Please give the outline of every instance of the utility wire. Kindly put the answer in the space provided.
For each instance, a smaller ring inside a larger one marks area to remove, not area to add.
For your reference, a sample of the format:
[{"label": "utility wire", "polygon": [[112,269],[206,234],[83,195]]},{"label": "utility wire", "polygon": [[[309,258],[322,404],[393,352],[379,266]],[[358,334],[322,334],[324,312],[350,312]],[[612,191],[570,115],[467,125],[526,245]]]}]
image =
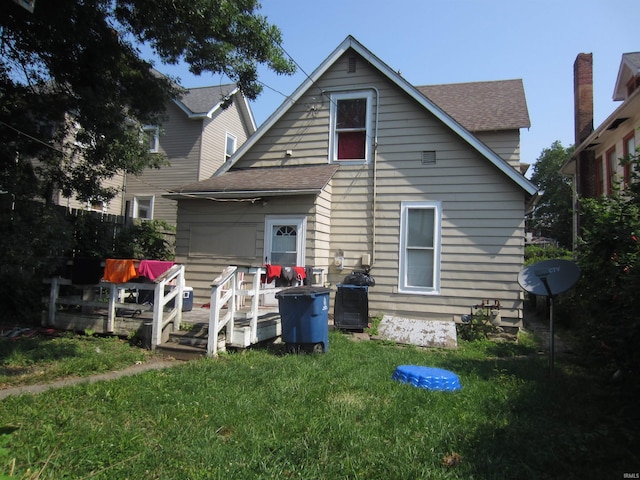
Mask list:
[{"label": "utility wire", "polygon": [[63,155],[66,153],[60,149],[55,147],[48,143],[35,137],[20,130],[0,120],[0,124],[5,126],[19,134],[22,135],[31,140],[41,144],[48,148],[49,148]]}]

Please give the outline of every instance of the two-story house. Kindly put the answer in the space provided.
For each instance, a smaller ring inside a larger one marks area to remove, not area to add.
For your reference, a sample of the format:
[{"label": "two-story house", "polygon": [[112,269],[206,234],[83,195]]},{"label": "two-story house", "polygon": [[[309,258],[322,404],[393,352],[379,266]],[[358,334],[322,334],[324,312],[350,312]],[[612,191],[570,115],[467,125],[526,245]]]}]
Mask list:
[{"label": "two-story house", "polygon": [[186,265],[186,282],[194,288],[195,298],[207,302],[211,280],[227,265],[286,265],[311,266],[325,270],[328,283],[334,286],[353,270],[369,266],[377,284],[369,290],[370,311],[419,319],[458,321],[475,305],[486,299],[500,303],[503,326],[521,325],[523,293],[516,280],[524,258],[524,218],[527,204],[538,190],[520,173],[519,130],[530,124],[521,80],[421,87],[416,88],[355,39],[349,35],[211,178],[182,186],[169,196],[178,201],[176,259]]},{"label": "two-story house", "polygon": [[[574,180],[575,206],[581,197],[593,197],[612,194],[617,188],[624,188],[630,181],[630,168],[621,165],[620,159],[634,153],[640,142],[640,52],[623,54],[613,93],[613,100],[622,103],[594,130],[593,107],[593,67],[592,54],[582,53],[578,55],[574,64],[575,130],[575,150],[572,156],[562,167],[562,173],[573,176]],[[576,238],[579,226],[578,209],[575,209],[574,238]]]},{"label": "two-story house", "polygon": [[148,143],[151,152],[164,155],[170,164],[159,169],[148,168],[139,176],[118,174],[106,181],[106,185],[119,189],[121,193],[107,204],[99,203],[85,205],[73,199],[59,197],[58,203],[72,208],[93,210],[140,219],[162,219],[172,224],[176,223],[176,202],[161,195],[172,192],[171,188],[182,183],[194,182],[208,178],[219,168],[256,129],[255,121],[248,101],[234,84],[221,85],[187,89],[184,95],[169,102],[166,109],[166,120],[160,125],[144,125],[142,138]]}]

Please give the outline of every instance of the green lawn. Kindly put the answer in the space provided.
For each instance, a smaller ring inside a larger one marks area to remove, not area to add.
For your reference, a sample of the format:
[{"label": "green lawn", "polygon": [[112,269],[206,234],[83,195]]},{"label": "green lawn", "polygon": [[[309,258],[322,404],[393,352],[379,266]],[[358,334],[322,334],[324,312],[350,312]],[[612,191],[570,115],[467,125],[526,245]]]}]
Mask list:
[{"label": "green lawn", "polygon": [[[435,351],[375,342],[355,342],[339,332],[331,332],[327,354],[284,355],[277,349],[257,349],[187,363],[173,368],[107,381],[0,400],[0,471],[15,478],[182,479],[304,478],[309,479],[588,479],[623,478],[623,474],[639,472],[637,399],[627,397],[610,385],[607,377],[587,373],[564,358],[556,358],[556,375],[550,379],[546,359],[534,347],[488,343],[466,344],[457,351]],[[433,392],[396,382],[390,378],[397,365],[416,364],[449,369],[459,375],[463,389],[456,392]]]}]

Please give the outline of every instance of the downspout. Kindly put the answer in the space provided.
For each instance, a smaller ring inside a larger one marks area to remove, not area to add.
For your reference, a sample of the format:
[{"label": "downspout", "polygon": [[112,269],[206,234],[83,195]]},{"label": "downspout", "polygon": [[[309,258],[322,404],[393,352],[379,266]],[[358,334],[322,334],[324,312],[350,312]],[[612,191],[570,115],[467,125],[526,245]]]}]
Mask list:
[{"label": "downspout", "polygon": [[375,91],[376,97],[376,108],[375,123],[373,149],[373,181],[372,204],[372,238],[371,253],[372,251],[371,260],[371,266],[375,264],[376,248],[377,202],[377,159],[378,137],[379,104],[379,90],[375,87],[370,87]]},{"label": "downspout", "polygon": [[377,193],[377,159],[378,137],[379,113],[379,102],[380,96],[379,89],[373,85],[346,85],[338,87],[322,89],[322,95],[326,92],[355,91],[353,90],[373,90],[375,94],[375,120],[373,144],[373,154],[372,158],[373,166],[373,181],[372,204],[372,230],[371,253],[371,265],[375,264],[376,240],[376,229],[377,225],[376,221],[377,209],[376,203]]}]

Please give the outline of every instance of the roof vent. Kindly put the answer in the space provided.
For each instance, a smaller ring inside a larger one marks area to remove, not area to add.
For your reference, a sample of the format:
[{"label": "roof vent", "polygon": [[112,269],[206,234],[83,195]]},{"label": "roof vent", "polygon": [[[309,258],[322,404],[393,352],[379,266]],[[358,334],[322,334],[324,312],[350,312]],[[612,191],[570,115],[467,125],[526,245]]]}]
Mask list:
[{"label": "roof vent", "polygon": [[355,56],[351,56],[348,60],[348,66],[347,73],[355,73],[356,71],[356,58]]},{"label": "roof vent", "polygon": [[421,163],[424,165],[432,165],[436,163],[436,152],[434,151],[423,151],[421,154]]}]

